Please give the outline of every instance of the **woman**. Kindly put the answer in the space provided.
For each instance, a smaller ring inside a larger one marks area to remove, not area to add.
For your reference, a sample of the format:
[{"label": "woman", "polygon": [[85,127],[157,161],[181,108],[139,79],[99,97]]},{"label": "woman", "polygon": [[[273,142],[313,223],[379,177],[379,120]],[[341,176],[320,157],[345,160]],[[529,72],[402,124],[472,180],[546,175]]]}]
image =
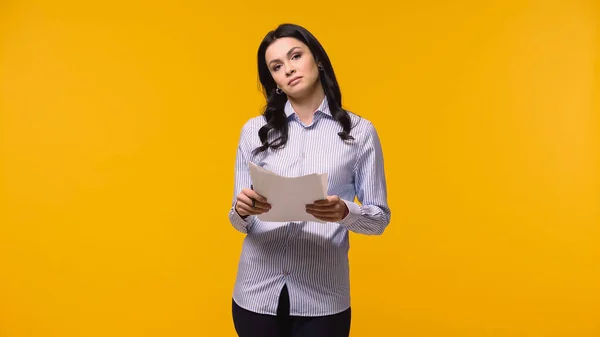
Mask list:
[{"label": "woman", "polygon": [[[343,109],[340,90],[328,55],[314,36],[304,28],[293,24],[283,24],[266,35],[258,49],[258,73],[267,102],[263,115],[248,120],[243,126],[237,150],[233,203],[228,217],[234,228],[246,234],[233,293],[232,311],[235,328],[240,337],[310,336],[349,337],[351,316],[348,257],[349,231],[370,235],[381,235],[390,221],[391,212],[388,206],[382,152],[377,132],[369,121]],[[252,162],[282,176],[298,176],[313,173],[328,173],[328,197],[306,206],[306,211],[323,222],[264,222],[255,217],[270,210],[269,201],[252,190],[248,162]],[[355,195],[362,204],[353,203]]]}]

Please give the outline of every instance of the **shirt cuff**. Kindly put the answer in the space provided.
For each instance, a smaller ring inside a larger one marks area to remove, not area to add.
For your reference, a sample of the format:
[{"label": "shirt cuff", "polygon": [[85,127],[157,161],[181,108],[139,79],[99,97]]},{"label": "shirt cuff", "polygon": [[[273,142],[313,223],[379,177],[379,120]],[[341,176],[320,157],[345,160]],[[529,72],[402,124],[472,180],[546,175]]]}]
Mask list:
[{"label": "shirt cuff", "polygon": [[349,211],[345,218],[337,222],[343,226],[349,226],[353,224],[360,219],[363,214],[362,209],[360,206],[353,202],[342,199],[348,208]]},{"label": "shirt cuff", "polygon": [[250,224],[250,216],[243,217],[239,214],[235,208],[235,204],[234,204],[230,211],[230,219],[232,224],[239,230],[243,232],[247,233],[248,227]]}]

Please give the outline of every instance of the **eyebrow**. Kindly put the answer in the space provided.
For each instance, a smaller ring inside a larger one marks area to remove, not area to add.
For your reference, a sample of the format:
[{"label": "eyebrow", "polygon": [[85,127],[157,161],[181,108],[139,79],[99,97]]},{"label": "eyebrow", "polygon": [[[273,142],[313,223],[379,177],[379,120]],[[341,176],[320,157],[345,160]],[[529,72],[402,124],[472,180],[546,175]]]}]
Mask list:
[{"label": "eyebrow", "polygon": [[[297,49],[301,49],[299,48],[301,47],[298,46],[291,48],[287,53],[288,58],[294,50]],[[271,64],[272,63],[277,61],[281,61],[278,59],[274,59],[269,62],[269,67]]]}]

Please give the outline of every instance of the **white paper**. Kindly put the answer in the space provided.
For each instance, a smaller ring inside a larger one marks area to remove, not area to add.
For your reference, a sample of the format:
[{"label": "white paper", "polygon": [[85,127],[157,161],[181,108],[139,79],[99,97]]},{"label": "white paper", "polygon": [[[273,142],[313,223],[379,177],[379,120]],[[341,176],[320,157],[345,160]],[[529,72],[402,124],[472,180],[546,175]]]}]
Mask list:
[{"label": "white paper", "polygon": [[249,162],[249,167],[253,188],[257,193],[265,197],[272,208],[267,212],[257,216],[262,221],[282,222],[293,221],[309,221],[324,222],[306,212],[306,205],[318,200],[326,199],[328,189],[327,182],[328,180],[327,173],[317,174],[312,174],[296,177],[284,177],[276,174],[256,165],[256,164]]}]

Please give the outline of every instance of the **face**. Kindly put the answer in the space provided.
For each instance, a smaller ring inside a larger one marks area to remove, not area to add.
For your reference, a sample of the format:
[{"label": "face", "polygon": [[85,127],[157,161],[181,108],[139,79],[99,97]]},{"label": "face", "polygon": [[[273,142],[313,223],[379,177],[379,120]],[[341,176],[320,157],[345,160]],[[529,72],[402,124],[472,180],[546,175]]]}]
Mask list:
[{"label": "face", "polygon": [[286,37],[275,40],[267,49],[265,56],[266,62],[272,76],[278,87],[287,95],[293,97],[301,97],[312,92],[318,84],[320,85],[318,67],[310,50],[304,43],[294,38]]}]

